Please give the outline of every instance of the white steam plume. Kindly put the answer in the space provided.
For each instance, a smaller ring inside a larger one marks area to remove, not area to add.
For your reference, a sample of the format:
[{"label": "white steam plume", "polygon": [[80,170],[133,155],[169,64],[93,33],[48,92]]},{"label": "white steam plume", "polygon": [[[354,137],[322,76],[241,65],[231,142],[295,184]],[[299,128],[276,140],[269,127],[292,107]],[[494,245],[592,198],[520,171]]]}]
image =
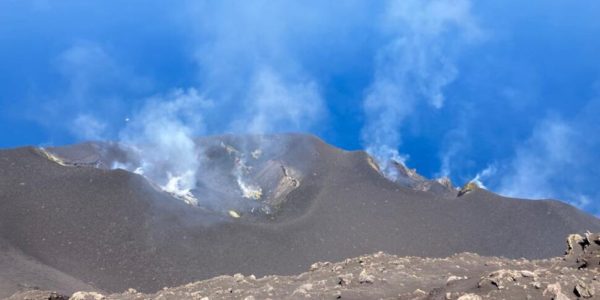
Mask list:
[{"label": "white steam plume", "polygon": [[98,119],[91,115],[82,113],[78,115],[72,123],[72,127],[71,130],[75,136],[87,140],[101,140],[105,137],[107,129],[107,124]]},{"label": "white steam plume", "polygon": [[[331,19],[330,14],[337,12],[318,2],[309,5],[290,2],[282,3],[259,0],[251,2],[218,1],[212,2],[189,1],[184,16],[195,45],[195,60],[198,65],[199,76],[202,80],[202,87],[212,99],[218,100],[218,119],[214,123],[227,125],[218,129],[241,134],[251,134],[258,139],[259,147],[267,157],[285,147],[285,140],[272,143],[261,137],[264,133],[310,131],[325,114],[324,104],[318,86],[304,67],[305,49],[311,45],[311,41],[327,31],[320,23]],[[238,145],[240,153],[235,154],[236,167],[231,173],[237,180],[239,192],[247,198],[258,198],[260,189],[246,175],[243,168],[253,150],[245,145]],[[342,4],[339,9],[345,8],[349,11],[348,5]]]},{"label": "white steam plume", "polygon": [[484,181],[496,174],[497,170],[495,166],[493,165],[489,165],[484,169],[476,174],[476,175],[470,182],[476,183],[479,187],[487,189],[489,188],[484,184]]},{"label": "white steam plume", "polygon": [[375,158],[385,176],[391,180],[397,180],[398,173],[391,162],[404,163],[406,157],[399,154],[398,149],[402,140],[400,131],[403,122],[414,113],[419,102],[426,102],[432,107],[438,109],[442,107],[445,99],[442,91],[445,86],[454,80],[458,73],[454,61],[457,51],[463,43],[467,42],[479,34],[479,30],[476,25],[470,12],[470,2],[466,0],[437,0],[431,1],[404,0],[390,2],[384,24],[386,30],[390,32],[392,39],[384,48],[380,50],[376,59],[376,68],[373,82],[363,103],[367,124],[363,127],[362,138],[368,152]]},{"label": "white steam plume", "polygon": [[600,194],[597,189],[597,184],[600,179],[600,169],[595,167],[600,159],[600,155],[597,150],[600,146],[600,138],[596,132],[600,126],[600,120],[597,116],[600,109],[600,98],[594,98],[579,108],[573,107],[571,119],[555,115],[551,115],[539,121],[532,131],[531,136],[516,147],[515,155],[501,166],[497,165],[497,173],[489,179],[488,187],[502,195],[522,198],[545,199],[549,198],[563,200],[582,209],[598,211],[598,201]]},{"label": "white steam plume", "polygon": [[589,120],[570,122],[556,118],[548,118],[539,123],[529,140],[517,148],[516,154],[500,177],[496,190],[501,194],[506,196],[537,199],[552,198],[564,200],[581,208],[588,206],[592,203],[591,199],[600,196],[594,189],[600,174],[597,170],[590,170],[590,165],[596,163],[599,155],[593,149],[600,143],[600,139],[596,138]]},{"label": "white steam plume", "polygon": [[134,72],[100,45],[92,42],[79,41],[72,44],[53,59],[52,64],[57,72],[56,83],[52,85],[56,87],[58,91],[47,91],[33,98],[36,102],[30,103],[24,111],[27,117],[53,130],[64,130],[71,133],[74,138],[86,140],[95,140],[115,138],[115,121],[121,117],[125,110],[124,99],[149,91],[151,86],[151,80]]},{"label": "white steam plume", "polygon": [[202,117],[202,110],[211,104],[194,89],[187,90],[177,90],[163,99],[158,97],[149,99],[138,113],[132,117],[126,128],[120,134],[121,143],[129,150],[129,154],[134,157],[134,163],[116,166],[141,174],[166,191],[173,194],[191,204],[198,204],[191,192],[196,186],[196,174],[200,166],[200,152],[193,138],[205,130]]},{"label": "white steam plume", "polygon": [[[258,135],[259,152],[265,151],[269,153],[276,153],[280,147],[285,147],[281,142],[276,144],[263,139],[261,135],[265,133],[300,131],[308,130],[321,119],[325,111],[323,101],[320,95],[316,84],[310,80],[303,80],[296,76],[293,80],[286,80],[270,68],[261,68],[254,77],[246,101],[245,110],[241,112],[239,119],[232,124],[233,131]],[[247,160],[256,149],[248,149],[243,145],[240,153],[235,153],[236,164],[233,173],[243,197],[258,200],[262,195],[262,188],[253,184],[245,177],[245,168],[247,164]]]},{"label": "white steam plume", "polygon": [[518,196],[530,198],[542,198],[550,194],[550,190],[553,186],[547,181],[555,174],[569,170],[565,167],[573,162],[575,153],[574,145],[571,141],[575,133],[571,127],[565,122],[561,120],[546,120],[535,130],[530,140],[528,145],[523,145],[518,149],[515,157],[511,164],[511,170],[502,180],[500,187],[499,192],[505,195],[512,196]]},{"label": "white steam plume", "polygon": [[245,110],[241,118],[233,123],[234,131],[257,134],[287,131],[297,131],[310,129],[324,115],[324,105],[317,86],[313,81],[296,77],[292,80],[286,80],[270,68],[261,68],[255,75],[248,94]]}]

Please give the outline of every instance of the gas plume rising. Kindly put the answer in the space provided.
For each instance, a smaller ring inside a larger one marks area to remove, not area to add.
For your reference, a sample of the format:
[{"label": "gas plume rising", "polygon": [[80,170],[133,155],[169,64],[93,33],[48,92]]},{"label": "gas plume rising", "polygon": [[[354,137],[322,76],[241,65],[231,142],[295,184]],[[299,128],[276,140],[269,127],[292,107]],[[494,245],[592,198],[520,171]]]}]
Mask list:
[{"label": "gas plume rising", "polygon": [[201,164],[200,156],[201,150],[196,145],[193,139],[205,129],[202,120],[202,110],[209,106],[211,102],[205,99],[194,89],[188,90],[177,90],[167,96],[163,99],[158,97],[149,99],[138,113],[134,116],[126,127],[120,132],[120,141],[121,145],[131,158],[128,162],[115,164],[114,168],[122,168],[142,175],[167,192],[191,204],[197,205],[198,201],[191,192],[196,186],[196,176]]},{"label": "gas plume rising", "polygon": [[406,158],[397,151],[402,141],[401,128],[404,122],[411,114],[415,114],[417,106],[424,102],[435,109],[440,109],[444,104],[443,88],[455,79],[458,73],[454,61],[461,44],[473,38],[479,31],[470,12],[470,2],[466,0],[458,1],[439,0],[435,1],[391,1],[384,19],[383,27],[392,37],[388,44],[380,50],[376,59],[376,68],[373,81],[363,102],[363,106],[366,116],[366,123],[362,132],[362,138],[367,150],[375,159],[384,175],[395,182],[398,178],[398,173],[394,166],[394,162],[404,164]]},{"label": "gas plume rising", "polygon": [[[120,135],[121,148],[127,152],[129,159],[125,162],[116,163],[114,167],[122,168],[142,175],[163,190],[188,203],[231,215],[230,210],[241,216],[246,211],[260,211],[268,213],[272,210],[266,202],[275,203],[273,198],[284,197],[290,186],[296,188],[299,182],[294,170],[281,162],[271,171],[274,159],[284,153],[288,143],[284,135],[264,137],[266,133],[306,130],[318,120],[323,110],[322,100],[315,84],[311,81],[287,79],[269,69],[262,69],[254,78],[244,106],[235,111],[237,118],[228,126],[233,131],[248,137],[238,139],[224,136],[220,143],[213,145],[200,142],[199,138],[206,133],[202,115],[210,112],[213,102],[207,100],[194,89],[185,91],[179,90],[163,98],[156,97],[147,101],[143,108],[134,116]],[[281,179],[288,183],[285,188],[281,188]],[[263,175],[264,171],[277,176]]]},{"label": "gas plume rising", "polygon": [[239,188],[245,198],[259,200],[262,196],[263,192],[261,187],[253,183],[247,178],[248,170],[247,159],[259,159],[262,155],[271,156],[276,153],[280,153],[286,142],[275,143],[262,135],[266,133],[304,131],[308,130],[324,117],[325,112],[324,105],[317,86],[313,81],[297,74],[291,78],[287,78],[270,68],[261,67],[253,77],[252,84],[249,90],[245,111],[240,117],[231,124],[232,131],[244,134],[250,134],[255,136],[256,145],[252,144],[242,143],[239,151],[229,153],[235,154],[236,164],[234,171]]},{"label": "gas plume rising", "polygon": [[[232,146],[221,142],[221,146],[225,149],[234,162],[232,171],[232,175],[235,176],[237,184],[241,193],[242,197],[249,199],[258,200],[262,197],[262,189],[260,186],[247,182],[246,176],[252,168],[247,164],[247,153],[242,153]],[[258,150],[256,150],[251,153],[253,153]]]}]

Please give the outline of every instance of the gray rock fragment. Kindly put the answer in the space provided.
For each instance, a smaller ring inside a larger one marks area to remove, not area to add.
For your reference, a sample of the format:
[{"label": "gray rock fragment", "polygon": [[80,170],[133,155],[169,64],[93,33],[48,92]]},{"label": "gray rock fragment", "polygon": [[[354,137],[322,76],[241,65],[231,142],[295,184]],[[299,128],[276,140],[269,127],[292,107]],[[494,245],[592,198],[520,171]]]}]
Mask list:
[{"label": "gray rock fragment", "polygon": [[595,292],[593,288],[593,287],[588,286],[585,282],[579,281],[578,281],[574,289],[574,293],[577,297],[586,298],[591,298],[593,297]]}]

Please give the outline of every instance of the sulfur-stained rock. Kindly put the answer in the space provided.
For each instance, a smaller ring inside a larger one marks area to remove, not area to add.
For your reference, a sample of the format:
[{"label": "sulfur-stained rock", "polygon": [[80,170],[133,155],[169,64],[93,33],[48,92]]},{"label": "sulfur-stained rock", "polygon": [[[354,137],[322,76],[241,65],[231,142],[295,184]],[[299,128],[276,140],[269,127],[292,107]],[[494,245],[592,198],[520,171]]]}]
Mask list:
[{"label": "sulfur-stained rock", "polygon": [[576,257],[582,254],[583,254],[586,242],[584,237],[578,234],[572,234],[567,237],[567,246],[566,255],[568,256],[572,256]]},{"label": "sulfur-stained rock", "polygon": [[461,188],[458,193],[458,197],[460,197],[470,192],[480,188],[480,187],[476,182],[472,181],[470,181]]}]

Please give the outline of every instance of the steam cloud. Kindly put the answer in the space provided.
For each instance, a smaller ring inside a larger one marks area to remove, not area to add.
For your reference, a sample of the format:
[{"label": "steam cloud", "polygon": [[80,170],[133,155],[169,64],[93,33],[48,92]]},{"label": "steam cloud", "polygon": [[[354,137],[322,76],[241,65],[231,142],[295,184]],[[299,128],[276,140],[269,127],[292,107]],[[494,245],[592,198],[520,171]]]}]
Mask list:
[{"label": "steam cloud", "polygon": [[600,172],[596,170],[584,172],[598,160],[598,154],[594,149],[600,145],[600,140],[594,132],[594,128],[598,128],[599,122],[595,115],[600,107],[600,100],[593,100],[571,121],[555,116],[547,118],[540,122],[533,131],[530,138],[518,147],[514,157],[507,163],[507,167],[497,176],[497,180],[492,182],[499,193],[508,196],[538,199],[548,198],[563,199],[580,208],[588,208],[592,201],[600,196],[595,189],[596,182],[600,176]]},{"label": "steam cloud", "polygon": [[324,112],[324,105],[316,84],[309,80],[298,80],[294,82],[286,82],[271,69],[265,68],[258,71],[253,80],[245,112],[243,112],[241,119],[233,122],[233,131],[258,134],[286,131],[297,131],[310,129],[311,126],[321,118]]},{"label": "steam cloud", "polygon": [[210,106],[211,102],[205,99],[194,89],[176,90],[164,99],[157,97],[149,99],[141,110],[135,115],[127,126],[120,134],[121,142],[133,158],[131,162],[125,165],[119,164],[115,166],[126,169],[145,176],[164,190],[178,197],[191,204],[197,204],[197,200],[191,192],[196,186],[196,174],[200,168],[201,150],[196,145],[194,138],[204,132],[204,124],[202,118],[203,110]]},{"label": "steam cloud", "polygon": [[[244,76],[231,74],[232,81],[235,77],[244,84],[230,86],[229,90],[214,89],[222,84],[221,79],[210,74],[220,73],[221,60],[227,60],[227,55],[208,61],[199,59],[208,81],[196,89],[176,92],[164,99],[158,98],[150,100],[120,135],[122,143],[128,145],[128,151],[140,163],[127,165],[115,165],[143,175],[166,191],[191,204],[198,204],[199,200],[195,198],[193,192],[196,187],[199,172],[228,172],[202,169],[203,149],[193,140],[200,135],[210,133],[208,121],[200,116],[223,115],[215,112],[222,110],[229,111],[232,118],[228,121],[225,117],[214,127],[218,130],[223,128],[234,133],[252,134],[259,145],[239,145],[237,150],[226,144],[221,145],[226,149],[234,163],[229,175],[235,176],[240,197],[259,201],[263,189],[247,178],[249,157],[277,153],[285,146],[286,140],[280,140],[275,143],[263,138],[263,134],[279,132],[304,131],[311,129],[326,113],[317,84],[296,68],[292,68],[279,64],[277,69],[262,63],[246,65],[249,72]],[[208,101],[199,95],[198,90],[204,90],[212,94],[213,101]],[[214,186],[216,181],[211,183],[213,188],[223,190],[231,188],[223,182],[221,187]],[[215,53],[219,51],[202,46],[204,53]],[[223,208],[215,203],[202,203],[212,207]],[[241,13],[257,14],[253,9]],[[220,178],[226,178],[225,174],[213,174]]]},{"label": "steam cloud", "polygon": [[494,175],[497,171],[495,166],[494,165],[490,165],[481,171],[476,174],[476,176],[470,181],[475,183],[479,186],[486,189],[489,188],[482,182]]},{"label": "steam cloud", "polygon": [[[224,10],[218,5],[212,8],[227,14],[233,14],[240,23],[233,27],[218,20],[214,22],[200,22],[195,29],[196,34],[211,41],[197,44],[197,62],[204,82],[198,89],[206,91],[215,102],[216,110],[223,109],[235,112],[226,128],[234,132],[258,134],[286,131],[309,131],[326,113],[318,86],[296,63],[292,51],[285,46],[294,33],[287,18],[280,18],[289,11],[274,5],[275,18],[266,23],[261,20],[262,14],[251,6],[242,6],[232,10]],[[467,0],[457,1],[441,0],[424,2],[414,1],[390,1],[381,29],[392,39],[377,54],[375,65],[374,80],[363,103],[367,123],[363,129],[363,140],[369,153],[374,157],[387,178],[397,180],[398,172],[392,162],[404,164],[407,158],[397,151],[401,143],[401,125],[422,102],[438,110],[444,103],[443,88],[457,76],[454,60],[461,45],[478,34],[478,29],[470,14],[470,4]],[[195,89],[182,93],[167,101],[151,101],[121,135],[123,141],[132,147],[141,163],[135,169],[168,191],[185,199],[195,187],[201,150],[194,144],[193,137],[204,131],[196,129],[197,124],[190,124],[192,118],[186,114],[206,105]],[[244,178],[248,155],[253,149],[242,148],[235,158],[236,166],[232,171],[242,195],[247,198],[256,198],[261,189]],[[282,145],[261,144],[259,148],[268,153]],[[235,70],[225,67],[231,61],[238,62],[240,67]],[[246,37],[250,43],[238,42],[239,35]],[[255,39],[264,36],[265,42],[257,43]],[[179,157],[171,163],[169,157]],[[292,18],[298,19],[300,15],[292,14]],[[248,23],[253,24],[250,29],[245,29]],[[240,62],[239,56],[249,58]],[[274,21],[281,26],[271,26]]]},{"label": "steam cloud", "polygon": [[531,198],[542,198],[552,193],[548,190],[552,185],[547,182],[549,178],[555,177],[551,173],[567,170],[566,166],[573,163],[575,158],[573,139],[575,133],[571,127],[565,122],[561,120],[546,120],[539,125],[526,145],[523,145],[518,148],[515,158],[511,163],[512,170],[502,180],[500,186],[500,192],[509,196],[521,196]]},{"label": "steam cloud", "polygon": [[[245,198],[258,200],[262,194],[261,187],[247,178],[248,170],[247,165],[253,151],[260,150],[263,156],[269,156],[285,148],[286,140],[281,140],[275,143],[263,138],[265,133],[309,131],[325,116],[326,110],[317,84],[305,71],[299,61],[294,47],[297,37],[313,31],[317,32],[319,28],[314,25],[307,11],[320,12],[319,6],[301,5],[295,8],[293,3],[284,4],[257,2],[234,3],[226,2],[189,2],[186,14],[192,25],[192,38],[195,42],[195,60],[198,65],[199,77],[203,79],[202,85],[198,88],[206,92],[213,99],[217,100],[215,110],[222,119],[212,123],[221,123],[216,128],[220,133],[224,131],[251,135],[259,145],[236,145],[237,149],[230,154],[235,163],[230,175],[235,177],[240,195]],[[216,13],[206,14],[207,10]]]},{"label": "steam cloud", "polygon": [[[478,4],[477,13],[485,17],[486,29],[499,33],[499,39],[474,54],[482,60],[477,71],[468,69],[477,91],[466,91],[463,105],[446,105],[445,89],[459,76],[460,55],[465,46],[481,37],[482,32],[472,14],[470,0],[392,0],[375,4],[369,1],[309,2],[226,1],[183,1],[168,7],[153,7],[139,11],[141,20],[157,17],[161,31],[128,31],[140,42],[123,44],[112,23],[89,14],[96,25],[90,38],[116,36],[99,42],[79,40],[89,31],[61,31],[52,26],[39,26],[40,32],[69,47],[48,49],[40,60],[17,59],[30,54],[16,38],[3,57],[7,66],[23,67],[23,72],[13,72],[5,87],[12,91],[14,82],[49,83],[29,86],[7,97],[5,111],[26,112],[26,118],[43,125],[55,140],[62,129],[78,139],[119,139],[136,159],[121,167],[142,173],[164,189],[183,197],[196,186],[193,178],[202,168],[202,150],[192,144],[194,136],[227,132],[256,134],[286,131],[307,131],[319,133],[315,128],[327,115],[324,97],[340,95],[352,97],[362,88],[364,70],[374,69],[371,82],[361,98],[366,120],[361,135],[363,145],[374,158],[387,177],[393,180],[398,176],[393,161],[404,164],[409,157],[401,154],[406,123],[420,118],[430,111],[442,109],[453,116],[446,122],[433,121],[433,127],[453,125],[455,129],[447,134],[439,174],[461,180],[473,178],[473,170],[488,153],[482,153],[500,138],[504,144],[494,155],[496,175],[486,177],[483,171],[476,178],[491,189],[510,196],[566,199],[582,207],[600,196],[593,188],[600,177],[596,169],[598,137],[590,128],[599,128],[594,115],[600,110],[597,99],[583,109],[574,119],[555,117],[539,122],[527,141],[517,145],[512,144],[514,136],[523,136],[534,121],[523,121],[504,127],[503,120],[510,117],[531,120],[550,110],[577,112],[586,99],[543,98],[562,89],[570,98],[593,93],[582,87],[591,79],[587,53],[596,53],[593,42],[581,47],[589,36],[597,36],[597,28],[589,25],[594,16],[588,5],[557,6],[543,13],[549,21],[523,26],[522,14],[514,14],[515,9],[524,9],[526,15],[537,6],[523,7],[520,1],[503,5]],[[555,46],[563,56],[547,55],[540,59],[529,59],[529,52],[516,51],[524,46],[548,45],[553,35],[536,35],[566,11],[577,17],[552,29],[576,41]],[[124,130],[119,130],[130,107],[129,100],[159,93],[173,84],[192,88],[154,98],[134,114]],[[130,60],[131,54],[159,40],[166,41],[169,58],[145,64],[143,52],[138,60]],[[575,59],[578,63],[563,69],[560,76],[543,76],[544,64]],[[356,104],[350,101],[334,99],[331,104],[343,122],[353,122],[343,110]],[[557,88],[544,84],[558,78],[567,79],[568,86]],[[174,62],[174,73],[157,74],[152,71]],[[7,27],[7,34],[28,33],[31,27]],[[238,168],[232,174],[240,174],[240,193],[244,194],[243,184],[252,185]],[[51,63],[51,72],[36,72],[42,59]],[[123,16],[128,13],[113,5],[100,6]],[[46,16],[52,24],[61,9],[51,9]],[[241,149],[241,167],[253,148]],[[352,84],[352,92],[336,94],[347,82]],[[279,145],[263,145],[264,156]],[[8,105],[13,99],[26,99],[24,105]],[[165,158],[174,156],[189,163],[171,162]],[[481,120],[491,121],[486,130],[480,130]],[[184,105],[179,97],[198,97]],[[517,149],[510,158],[504,157],[513,145]],[[191,61],[193,66],[180,68]],[[343,128],[334,122],[332,128]],[[136,25],[127,21],[122,26]]]},{"label": "steam cloud", "polygon": [[100,140],[104,138],[107,125],[103,122],[88,114],[79,114],[73,122],[73,129],[74,133],[81,138],[88,140]]},{"label": "steam cloud", "polygon": [[473,38],[479,31],[470,13],[470,1],[458,1],[438,0],[436,1],[394,1],[389,3],[388,13],[385,17],[384,27],[392,36],[392,40],[377,54],[374,80],[363,103],[366,119],[362,137],[368,151],[376,160],[385,176],[391,180],[397,180],[399,174],[392,162],[404,164],[407,157],[397,152],[402,140],[401,131],[402,123],[413,113],[420,102],[425,102],[435,109],[441,108],[444,104],[443,88],[455,79],[458,73],[453,61],[461,44]]}]

